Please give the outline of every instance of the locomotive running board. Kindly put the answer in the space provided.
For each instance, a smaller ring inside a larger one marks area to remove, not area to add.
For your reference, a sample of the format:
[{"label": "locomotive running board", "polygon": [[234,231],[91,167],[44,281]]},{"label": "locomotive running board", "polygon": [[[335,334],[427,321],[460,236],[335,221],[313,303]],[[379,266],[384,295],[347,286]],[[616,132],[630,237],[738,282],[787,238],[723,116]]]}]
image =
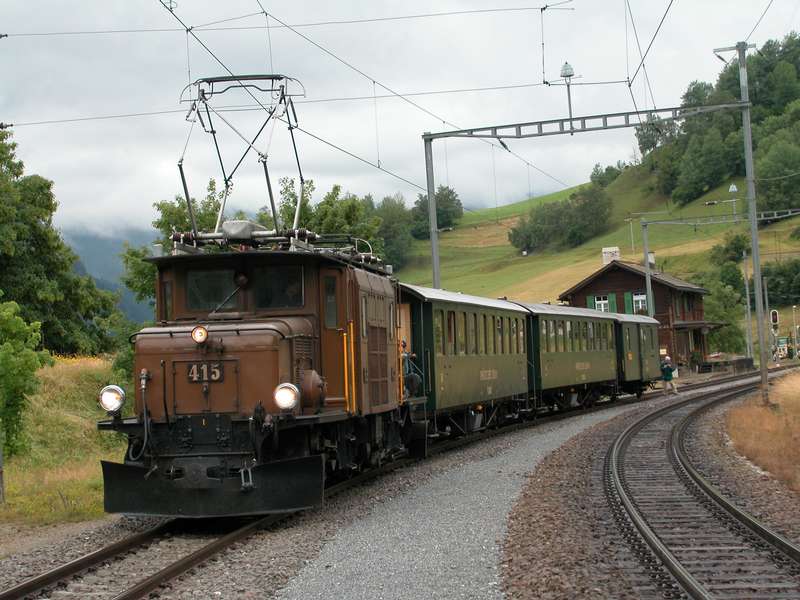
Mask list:
[{"label": "locomotive running board", "polygon": [[322,455],[277,461],[251,468],[252,488],[246,489],[239,477],[211,480],[216,484],[199,487],[188,487],[168,478],[158,470],[147,476],[149,470],[144,467],[101,461],[104,480],[104,507],[106,512],[140,515],[196,518],[253,515],[290,512],[322,505],[324,490],[324,464]]}]

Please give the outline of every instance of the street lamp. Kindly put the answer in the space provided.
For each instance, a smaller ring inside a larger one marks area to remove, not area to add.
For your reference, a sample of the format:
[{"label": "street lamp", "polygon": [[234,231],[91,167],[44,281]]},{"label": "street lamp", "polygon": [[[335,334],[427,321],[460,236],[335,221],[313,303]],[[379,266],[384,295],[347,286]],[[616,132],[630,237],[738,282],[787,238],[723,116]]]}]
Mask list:
[{"label": "street lamp", "polygon": [[571,84],[571,79],[574,75],[574,68],[566,61],[561,68],[560,74],[561,78],[565,79],[568,98],[568,104],[570,124],[570,135],[574,135],[573,130],[571,96],[570,86]]}]

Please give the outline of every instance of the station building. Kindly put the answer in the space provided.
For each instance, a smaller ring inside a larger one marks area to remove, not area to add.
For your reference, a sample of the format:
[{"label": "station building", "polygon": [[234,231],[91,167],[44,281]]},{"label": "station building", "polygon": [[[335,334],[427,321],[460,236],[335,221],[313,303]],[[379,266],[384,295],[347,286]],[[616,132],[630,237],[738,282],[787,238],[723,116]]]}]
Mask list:
[{"label": "station building", "polygon": [[[651,265],[651,281],[655,305],[654,316],[659,322],[659,344],[661,356],[668,355],[681,366],[705,361],[708,353],[707,335],[712,329],[722,325],[705,320],[703,300],[708,291],[700,286],[655,269]],[[629,314],[647,314],[646,278],[644,265],[618,260],[611,260],[601,268],[559,295],[558,299],[573,306],[587,307],[606,312],[615,312]]]}]

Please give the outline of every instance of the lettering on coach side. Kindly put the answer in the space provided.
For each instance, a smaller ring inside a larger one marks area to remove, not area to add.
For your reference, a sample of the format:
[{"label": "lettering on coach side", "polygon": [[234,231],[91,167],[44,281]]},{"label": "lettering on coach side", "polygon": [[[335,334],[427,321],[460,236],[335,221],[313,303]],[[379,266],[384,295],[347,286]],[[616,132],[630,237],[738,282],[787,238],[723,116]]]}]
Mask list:
[{"label": "lettering on coach side", "polygon": [[487,370],[480,370],[480,380],[482,381],[497,380],[498,376],[497,370],[493,369]]},{"label": "lettering on coach side", "polygon": [[576,362],[575,365],[575,369],[578,371],[583,371],[590,370],[591,368],[591,363],[589,362]]}]

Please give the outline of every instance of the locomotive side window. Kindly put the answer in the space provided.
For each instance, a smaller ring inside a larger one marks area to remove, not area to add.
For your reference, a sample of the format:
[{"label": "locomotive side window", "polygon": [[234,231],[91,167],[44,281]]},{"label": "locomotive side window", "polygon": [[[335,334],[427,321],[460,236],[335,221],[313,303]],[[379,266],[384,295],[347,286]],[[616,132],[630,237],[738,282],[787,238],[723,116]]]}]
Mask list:
[{"label": "locomotive side window", "polygon": [[[254,269],[253,288],[256,308],[261,309],[297,308],[303,307],[304,301],[303,270],[301,266],[267,266]],[[327,301],[327,289],[326,291],[326,303]]]},{"label": "locomotive side window", "polygon": [[332,276],[324,276],[324,299],[325,321],[325,327],[329,329],[336,329],[338,324],[337,321],[338,310],[337,305],[336,282],[336,278]]},{"label": "locomotive side window", "polygon": [[363,338],[367,338],[368,328],[367,322],[368,318],[368,299],[366,295],[361,295],[361,332]]},{"label": "locomotive side window", "polygon": [[437,309],[434,313],[434,337],[435,335],[434,343],[437,355],[444,355],[445,351],[445,344],[443,311]]},{"label": "locomotive side window", "polygon": [[172,281],[166,281],[162,283],[162,293],[161,316],[161,320],[169,320],[172,318],[173,310]]},{"label": "locomotive side window", "polygon": [[[187,299],[187,309],[192,310],[201,310],[212,311],[234,292],[236,285],[234,281],[234,271],[230,269],[220,269],[218,270],[189,270],[186,275]],[[238,295],[232,295],[218,310],[231,310],[236,308],[238,303]]]},{"label": "locomotive side window", "polygon": [[394,302],[389,302],[389,338],[394,339],[396,325],[395,318],[396,320],[395,306]]}]

